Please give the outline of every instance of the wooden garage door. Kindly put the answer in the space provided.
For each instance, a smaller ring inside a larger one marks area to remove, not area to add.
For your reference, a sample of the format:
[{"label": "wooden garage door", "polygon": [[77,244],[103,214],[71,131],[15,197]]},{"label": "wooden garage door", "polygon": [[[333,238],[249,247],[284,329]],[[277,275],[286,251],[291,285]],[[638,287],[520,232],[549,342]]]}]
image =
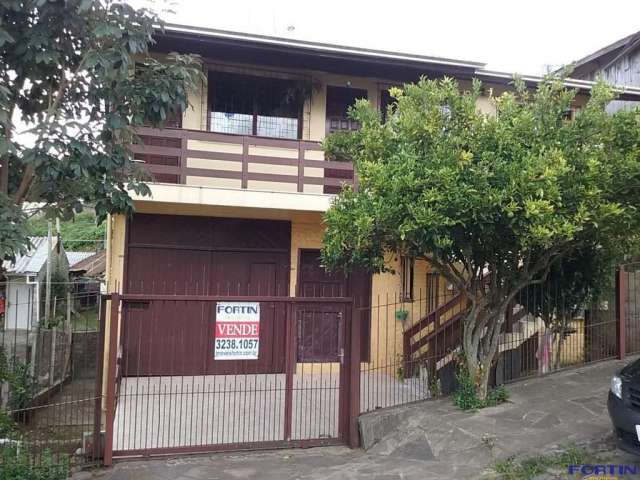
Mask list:
[{"label": "wooden garage door", "polygon": [[[126,258],[125,293],[152,294],[255,296],[286,296],[289,290],[290,228],[289,222],[158,215],[135,215],[129,224]],[[214,360],[213,349],[214,341],[215,303],[195,301],[153,301],[124,304],[123,375],[192,375],[222,373],[279,373],[284,371],[285,312],[282,305],[274,302],[261,304],[261,319],[259,359],[250,361]]]}]

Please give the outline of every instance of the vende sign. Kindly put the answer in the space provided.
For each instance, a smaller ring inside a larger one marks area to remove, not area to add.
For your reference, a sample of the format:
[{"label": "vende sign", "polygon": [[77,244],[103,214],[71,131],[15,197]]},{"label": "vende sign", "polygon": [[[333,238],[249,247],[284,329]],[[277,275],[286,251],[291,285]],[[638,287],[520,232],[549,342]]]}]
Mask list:
[{"label": "vende sign", "polygon": [[214,359],[219,360],[245,360],[258,359],[259,346],[260,314],[260,304],[256,302],[218,302],[216,306],[216,313],[214,339]]}]

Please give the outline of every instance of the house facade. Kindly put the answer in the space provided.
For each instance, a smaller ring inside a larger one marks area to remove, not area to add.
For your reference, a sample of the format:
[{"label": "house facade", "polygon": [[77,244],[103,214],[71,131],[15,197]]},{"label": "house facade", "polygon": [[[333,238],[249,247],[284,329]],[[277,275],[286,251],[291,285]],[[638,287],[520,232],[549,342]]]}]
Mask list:
[{"label": "house facade", "polygon": [[[323,216],[344,184],[359,185],[352,163],[326,158],[320,143],[329,133],[358,129],[346,112],[356,99],[365,98],[384,113],[390,100],[388,88],[427,78],[454,77],[464,89],[476,78],[483,82],[483,94],[478,100],[478,110],[494,113],[491,97],[510,89],[512,74],[488,71],[479,63],[171,25],[157,35],[154,54],[161,58],[171,51],[199,54],[205,79],[189,96],[191,107],[161,129],[142,128],[134,156],[149,173],[151,196],[133,196],[136,212],[131,219],[116,215],[109,218],[105,275],[108,292],[118,294],[119,311],[106,311],[104,392],[108,447],[114,456],[240,448],[256,445],[322,445],[338,442],[357,443],[357,414],[366,411],[430,397],[438,372],[451,367],[466,303],[427,263],[388,253],[388,273],[354,272],[347,276],[324,271],[320,259],[324,231]],[[504,356],[510,371],[533,369],[540,321],[523,319],[523,308],[508,312],[505,344],[519,355]],[[242,340],[245,356],[223,358],[218,350],[226,347],[220,333],[245,329],[254,336]],[[239,327],[232,318],[220,322],[220,307],[256,312]],[[582,107],[593,83],[568,79],[565,84],[578,90],[574,108]],[[623,91],[622,99],[640,98],[640,89]],[[532,87],[541,79],[526,76],[522,79]]]},{"label": "house facade", "polygon": [[[304,297],[353,297],[363,304],[382,303],[381,297],[393,299],[394,304],[406,302],[407,317],[400,325],[395,311],[376,312],[376,328],[370,328],[372,313],[363,319],[363,354],[382,337],[398,337],[392,348],[402,351],[403,332],[433,310],[452,289],[425,263],[389,254],[388,262],[394,273],[370,275],[362,272],[345,277],[324,272],[319,259],[324,228],[322,218],[342,184],[358,185],[351,163],[325,159],[320,143],[328,133],[359,128],[346,114],[349,107],[357,98],[364,98],[384,112],[389,101],[389,87],[418,80],[420,76],[457,78],[462,88],[468,88],[475,77],[483,82],[485,95],[478,100],[478,110],[493,112],[490,94],[497,95],[509,88],[512,75],[488,71],[479,63],[353,48],[176,26],[157,36],[156,53],[159,57],[171,51],[200,54],[205,81],[189,96],[191,107],[162,130],[141,129],[142,144],[135,147],[136,156],[152,176],[151,197],[134,197],[136,210],[134,217],[113,216],[109,221],[107,268],[108,290],[136,294],[161,294],[258,295]],[[308,329],[309,337],[300,337],[297,356],[300,362],[338,361],[339,319],[333,319],[324,328]],[[587,99],[589,83],[571,80],[568,85],[579,89],[576,108]],[[174,323],[165,330],[167,336],[176,335],[181,327]],[[377,355],[386,359],[391,352],[376,348]],[[162,368],[151,367],[148,373],[163,374]],[[524,77],[531,86],[540,79]]]}]

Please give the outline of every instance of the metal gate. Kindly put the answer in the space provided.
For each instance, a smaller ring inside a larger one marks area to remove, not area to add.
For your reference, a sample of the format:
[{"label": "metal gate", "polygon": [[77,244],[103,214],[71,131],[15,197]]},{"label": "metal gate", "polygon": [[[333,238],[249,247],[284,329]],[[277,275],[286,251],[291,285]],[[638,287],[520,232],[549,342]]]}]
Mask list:
[{"label": "metal gate", "polygon": [[[109,339],[105,463],[110,464],[113,457],[137,456],[293,446],[318,446],[353,442],[358,404],[357,392],[359,359],[352,357],[352,298],[315,298],[264,296],[227,296],[112,294],[109,328]],[[217,306],[222,302],[255,302],[259,307],[260,333],[256,359],[220,359],[215,350]],[[326,341],[327,335],[308,335],[307,331],[320,332],[327,329],[337,329],[336,341],[328,345],[314,345],[314,337]],[[305,357],[302,352],[320,352],[316,358]],[[299,340],[312,343],[301,348]]]}]

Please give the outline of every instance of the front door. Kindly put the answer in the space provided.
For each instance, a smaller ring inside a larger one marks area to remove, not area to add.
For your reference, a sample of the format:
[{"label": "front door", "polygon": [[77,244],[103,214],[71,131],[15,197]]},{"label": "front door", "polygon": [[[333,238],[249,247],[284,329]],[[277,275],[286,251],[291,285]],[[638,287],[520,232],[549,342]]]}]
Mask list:
[{"label": "front door", "polygon": [[321,267],[319,250],[300,250],[297,290],[297,296],[313,300],[297,302],[295,309],[295,340],[296,370],[293,380],[292,411],[292,439],[328,442],[345,440],[347,411],[346,404],[348,397],[347,393],[348,370],[345,366],[345,361],[348,357],[346,332],[349,327],[351,304],[337,299],[348,296],[348,279],[345,275],[328,273]]},{"label": "front door", "polygon": [[[344,348],[344,303],[335,303],[319,302],[302,304],[298,309],[297,326],[297,356],[298,362],[339,362]],[[300,250],[298,284],[297,288],[299,297],[328,298],[347,297],[348,278],[340,273],[329,273],[321,266],[319,250]]]}]

